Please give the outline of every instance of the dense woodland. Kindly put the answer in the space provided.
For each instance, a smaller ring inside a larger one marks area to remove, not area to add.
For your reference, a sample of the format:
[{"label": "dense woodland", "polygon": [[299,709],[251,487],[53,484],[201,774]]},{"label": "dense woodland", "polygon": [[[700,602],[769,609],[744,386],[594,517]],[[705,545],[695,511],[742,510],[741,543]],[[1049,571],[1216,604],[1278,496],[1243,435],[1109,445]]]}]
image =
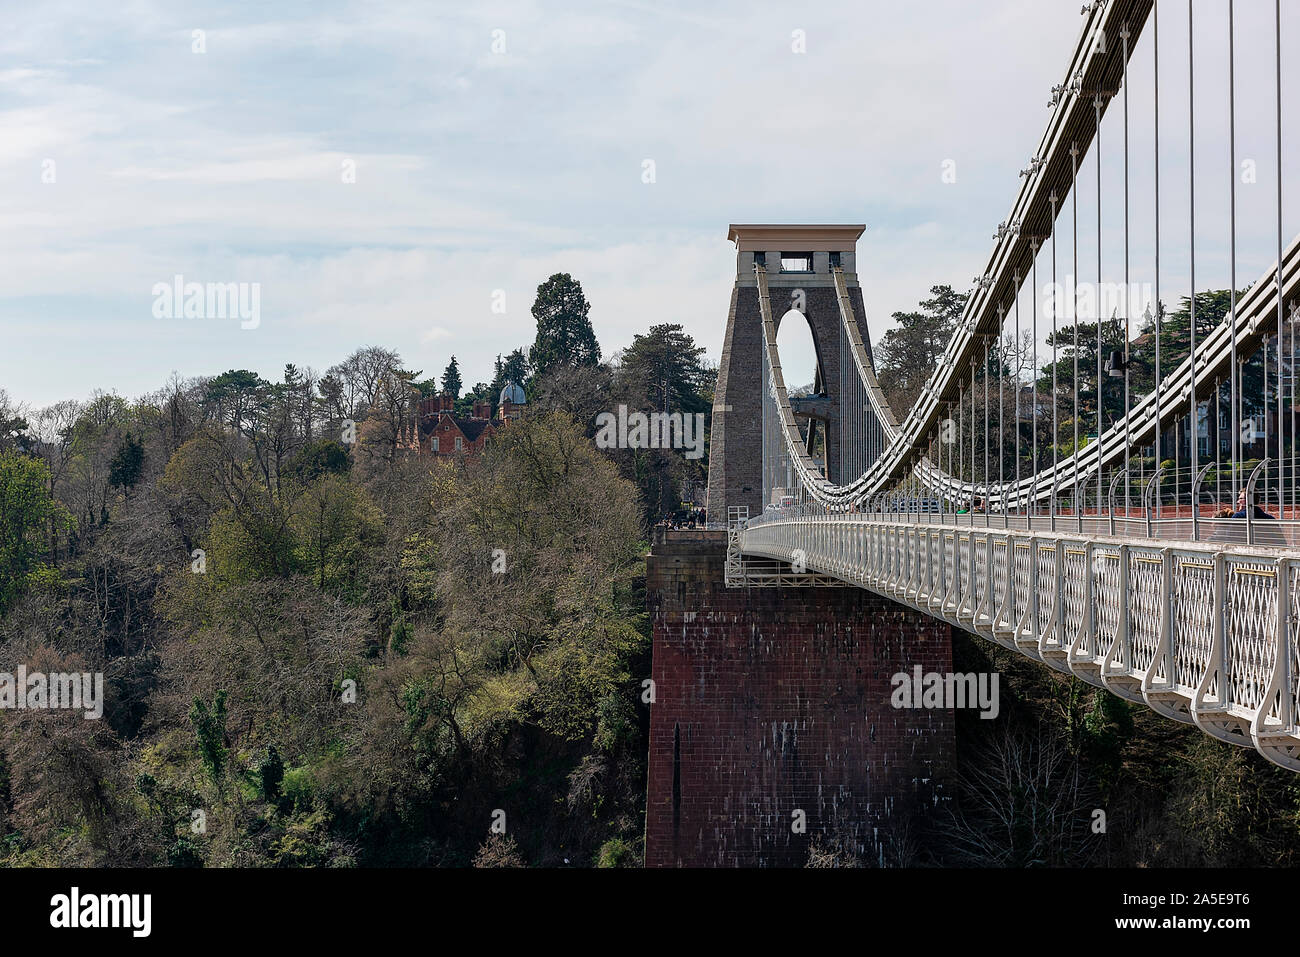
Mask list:
[{"label": "dense woodland", "polygon": [[[538,288],[536,342],[498,361],[495,380],[462,394],[455,360],[438,381],[406,368],[395,350],[365,347],[322,374],[288,365],[277,382],[245,369],[190,379],[175,376],[157,392],[132,400],[110,393],[33,410],[4,395],[0,404],[0,669],[103,672],[107,688],[103,721],[64,710],[0,713],[0,857],[6,865],[329,866],[519,864],[630,865],[640,861],[647,710],[640,698],[649,655],[643,579],[646,527],[703,477],[702,465],[665,450],[598,450],[591,440],[595,413],[623,401],[636,408],[708,411],[712,376],[679,326],[655,326],[610,362],[602,362],[579,283],[560,274]],[[418,456],[402,446],[403,429],[418,396],[445,389],[461,400],[493,396],[507,378],[526,386],[528,414],[499,431],[476,460]]]},{"label": "dense woodland", "polygon": [[[640,686],[650,667],[643,570],[648,528],[702,483],[707,465],[666,450],[598,450],[592,440],[596,414],[616,407],[708,413],[713,375],[680,325],[656,325],[611,360],[602,360],[579,283],[562,273],[538,287],[535,342],[499,359],[492,381],[464,389],[454,358],[439,378],[405,368],[398,351],[366,346],[323,373],[288,365],[273,381],[247,369],[169,381],[155,393],[131,399],[105,393],[35,409],[0,391],[0,669],[103,672],[107,699],[102,721],[65,711],[0,711],[0,865],[223,866],[636,866],[641,860],[648,714]],[[950,770],[950,800],[925,832],[896,835],[889,863],[905,865],[1294,864],[1300,815],[1300,781],[1260,759],[957,632],[956,669],[1001,671],[1002,718],[958,714],[958,764]],[[417,397],[446,389],[462,409],[476,398],[493,398],[507,380],[525,386],[529,410],[470,461],[414,455],[402,442]],[[960,312],[960,299],[940,286],[909,325],[906,315],[878,352],[883,382],[903,395],[925,377],[945,320]],[[811,866],[858,865],[832,838],[814,845]],[[1106,831],[1095,831],[1095,809],[1106,810]]]}]

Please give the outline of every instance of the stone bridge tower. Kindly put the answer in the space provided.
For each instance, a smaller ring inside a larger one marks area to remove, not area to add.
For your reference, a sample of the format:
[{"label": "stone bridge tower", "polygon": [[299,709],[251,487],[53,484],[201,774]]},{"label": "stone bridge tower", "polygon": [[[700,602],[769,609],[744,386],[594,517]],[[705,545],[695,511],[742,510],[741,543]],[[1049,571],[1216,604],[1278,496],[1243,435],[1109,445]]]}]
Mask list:
[{"label": "stone bridge tower", "polygon": [[[751,516],[762,511],[762,396],[763,392],[762,325],[754,267],[757,261],[766,269],[774,322],[778,328],[792,308],[802,311],[809,324],[816,349],[821,381],[828,395],[826,421],[826,472],[833,481],[845,481],[840,474],[839,425],[840,411],[839,382],[841,358],[839,308],[831,269],[837,265],[843,270],[850,297],[868,352],[862,297],[856,274],[855,245],[865,226],[857,225],[730,225],[728,237],[737,245],[737,269],[715,391],[709,454],[708,521],[726,522],[728,506],[748,506]],[[803,384],[787,381],[789,387]]]},{"label": "stone bridge tower", "polygon": [[[647,563],[647,602],[653,623],[652,679],[645,843],[646,866],[800,866],[815,846],[836,846],[868,865],[908,863],[909,836],[924,832],[930,814],[946,800],[944,780],[955,742],[951,710],[895,708],[891,699],[896,675],[952,671],[951,625],[870,591],[833,582],[772,583],[755,576],[739,584],[727,576],[728,533],[721,530],[659,530]],[[863,450],[840,447],[840,419],[867,395],[850,391],[856,370],[842,378],[841,322],[833,269],[842,269],[850,302],[862,330],[863,298],[856,278],[855,245],[863,225],[732,225],[729,233],[737,248],[737,270],[717,384],[711,435],[708,508],[710,521],[725,522],[729,506],[747,506],[754,516],[763,506],[763,330],[754,263],[765,269],[774,321],[808,321],[816,353],[819,394],[792,403],[794,413],[824,428],[826,476],[839,484],[849,480]]]}]

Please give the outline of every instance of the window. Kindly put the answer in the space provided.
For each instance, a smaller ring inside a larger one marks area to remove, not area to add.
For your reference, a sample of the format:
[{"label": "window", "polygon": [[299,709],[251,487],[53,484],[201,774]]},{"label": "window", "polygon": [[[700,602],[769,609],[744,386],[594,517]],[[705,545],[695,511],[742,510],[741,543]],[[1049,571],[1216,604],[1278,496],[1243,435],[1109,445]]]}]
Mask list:
[{"label": "window", "polygon": [[840,268],[841,266],[841,252],[829,252],[829,265],[831,269]]},{"label": "window", "polygon": [[812,272],[812,253],[795,253],[781,252],[781,272],[785,273],[796,272]]},{"label": "window", "polygon": [[431,450],[436,453],[439,451],[439,439],[436,435],[432,437],[431,444]]},{"label": "window", "polygon": [[455,436],[455,450],[460,452],[463,448],[463,438],[460,436]]},{"label": "window", "polygon": [[766,257],[765,252],[754,252],[754,265],[765,268],[766,266]]}]

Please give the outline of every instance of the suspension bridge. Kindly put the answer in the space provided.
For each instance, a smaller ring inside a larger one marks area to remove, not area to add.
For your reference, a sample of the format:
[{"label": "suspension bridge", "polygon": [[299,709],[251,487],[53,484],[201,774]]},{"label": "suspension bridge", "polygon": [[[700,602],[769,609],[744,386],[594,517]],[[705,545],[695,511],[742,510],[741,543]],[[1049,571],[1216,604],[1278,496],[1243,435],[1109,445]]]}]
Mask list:
[{"label": "suspension bridge", "polygon": [[[738,267],[715,399],[709,479],[709,521],[727,525],[727,585],[864,589],[996,643],[1300,772],[1300,484],[1296,344],[1300,238],[1293,234],[1298,204],[1285,175],[1300,93],[1283,51],[1297,40],[1280,1],[1209,3],[1192,0],[1103,0],[1084,5],[1082,28],[1064,77],[1046,96],[1050,118],[941,360],[910,409],[893,409],[876,376],[855,255],[862,225],[733,225]],[[807,321],[818,364],[811,395],[791,397],[776,342],[780,324]],[[1130,297],[1103,313],[1095,292],[1109,282],[1127,290],[1150,287],[1153,301],[1140,313]],[[1182,316],[1161,306],[1162,296],[1185,302]]]}]

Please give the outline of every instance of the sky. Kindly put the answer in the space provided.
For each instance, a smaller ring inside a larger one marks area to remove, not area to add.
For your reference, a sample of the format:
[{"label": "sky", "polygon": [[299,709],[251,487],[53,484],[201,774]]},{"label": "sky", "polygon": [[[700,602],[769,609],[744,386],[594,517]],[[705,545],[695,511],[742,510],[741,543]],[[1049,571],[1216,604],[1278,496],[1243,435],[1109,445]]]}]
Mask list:
[{"label": "sky", "polygon": [[[478,2],[77,3],[0,1],[0,178],[0,388],[33,407],[109,389],[131,398],[161,387],[173,371],[187,377],[246,367],[275,380],[287,361],[324,370],[364,344],[397,349],[409,369],[439,375],[454,353],[466,384],[491,379],[494,356],[531,343],[536,328],[529,311],[538,283],[567,271],[584,285],[596,334],[607,356],[656,323],[678,322],[718,361],[736,261],[726,230],[731,222],[867,223],[856,258],[873,341],[939,282],[966,290],[983,267],[1049,116],[1049,88],[1062,80],[1083,21],[1079,0],[860,0],[811,4],[601,0]],[[1253,50],[1238,52],[1238,156],[1258,157],[1259,183],[1241,190],[1241,283],[1271,263],[1276,223],[1272,46],[1247,39]],[[1213,76],[1197,88],[1198,230],[1198,285],[1225,277],[1226,98]],[[1171,78],[1186,73],[1186,3],[1164,1],[1161,70],[1166,196],[1175,196],[1187,152],[1186,96]],[[257,321],[185,313],[162,299],[179,275],[185,283],[239,284],[257,293]],[[1104,127],[1105,262],[1118,262],[1119,140]],[[1199,3],[1198,68],[1226,76],[1220,4]],[[1270,27],[1271,4],[1239,2],[1239,37]],[[1165,250],[1165,298],[1185,280],[1187,255]],[[1133,96],[1151,70],[1150,49],[1135,50]],[[1284,172],[1300,175],[1294,128],[1286,128]],[[1146,256],[1141,212],[1134,213],[1133,249]],[[1164,242],[1177,246],[1179,214],[1171,207]],[[1134,170],[1134,197],[1147,210],[1145,174]],[[1149,129],[1135,129],[1132,148],[1149,150]],[[1287,239],[1300,223],[1286,195]],[[1286,42],[1300,41],[1300,25],[1287,18]],[[1289,65],[1283,83],[1294,90],[1300,67]]]}]

